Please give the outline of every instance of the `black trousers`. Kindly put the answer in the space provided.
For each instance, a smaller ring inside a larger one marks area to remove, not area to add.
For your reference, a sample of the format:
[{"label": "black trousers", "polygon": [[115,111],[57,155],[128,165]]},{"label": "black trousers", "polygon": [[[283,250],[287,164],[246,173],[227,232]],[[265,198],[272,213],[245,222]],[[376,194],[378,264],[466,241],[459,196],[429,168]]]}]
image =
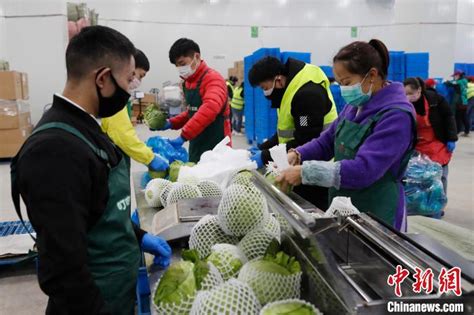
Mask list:
[{"label": "black trousers", "polygon": [[465,105],[458,104],[456,107],[456,118],[457,132],[460,133],[464,131],[465,134],[469,134],[471,127],[471,121],[470,116],[469,118],[471,112],[470,107],[472,107],[472,105],[471,104]]}]

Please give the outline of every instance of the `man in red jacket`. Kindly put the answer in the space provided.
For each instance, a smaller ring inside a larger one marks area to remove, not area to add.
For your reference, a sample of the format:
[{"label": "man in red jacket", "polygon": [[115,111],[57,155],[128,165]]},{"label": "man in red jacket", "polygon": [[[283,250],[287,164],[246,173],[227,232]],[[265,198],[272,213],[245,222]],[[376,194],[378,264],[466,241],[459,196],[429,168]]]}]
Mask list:
[{"label": "man in red jacket", "polygon": [[182,146],[185,141],[190,141],[189,150],[189,160],[192,162],[198,162],[202,153],[206,151],[211,150],[226,136],[231,137],[231,129],[229,117],[230,109],[228,102],[226,83],[223,77],[216,71],[208,67],[204,60],[201,59],[199,46],[192,40],[185,38],[181,38],[174,43],[170,49],[169,54],[170,62],[177,67],[180,77],[184,80],[183,85],[184,94],[188,109],[179,115],[170,119],[167,123],[164,129],[181,129],[182,131],[179,137],[170,141],[173,146]]}]

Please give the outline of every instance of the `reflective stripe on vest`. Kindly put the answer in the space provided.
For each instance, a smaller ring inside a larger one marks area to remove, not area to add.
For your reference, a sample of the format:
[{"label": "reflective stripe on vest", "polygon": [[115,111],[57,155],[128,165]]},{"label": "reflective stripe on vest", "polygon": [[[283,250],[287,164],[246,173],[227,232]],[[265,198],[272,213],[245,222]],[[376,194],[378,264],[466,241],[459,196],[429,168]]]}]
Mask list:
[{"label": "reflective stripe on vest", "polygon": [[231,82],[227,81],[226,82],[227,87],[231,87],[230,88],[233,94],[235,91],[235,90],[234,86]]},{"label": "reflective stripe on vest", "polygon": [[[278,123],[277,128],[279,143],[286,143],[294,138],[295,125],[293,117],[291,114],[291,106],[292,100],[297,91],[308,82],[313,82],[322,85],[326,90],[332,105],[330,110],[324,117],[323,128],[327,128],[333,121],[337,119],[337,111],[330,88],[329,80],[322,70],[318,67],[307,63],[295,76],[288,85],[282,99],[280,107],[277,112],[278,116]],[[321,106],[318,104],[311,104],[314,106]]]},{"label": "reflective stripe on vest", "polygon": [[244,100],[241,95],[243,88],[240,86],[234,89],[233,97],[231,103],[231,107],[238,110],[242,110],[244,105]]}]

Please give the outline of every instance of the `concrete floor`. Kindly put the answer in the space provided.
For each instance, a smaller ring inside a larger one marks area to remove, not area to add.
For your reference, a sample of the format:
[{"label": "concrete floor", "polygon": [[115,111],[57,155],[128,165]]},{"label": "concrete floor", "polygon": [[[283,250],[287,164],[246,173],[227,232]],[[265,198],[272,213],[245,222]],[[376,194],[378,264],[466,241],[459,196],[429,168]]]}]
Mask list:
[{"label": "concrete floor", "polygon": [[[449,203],[443,220],[473,230],[474,226],[474,189],[473,185],[474,179],[474,135],[469,138],[460,137],[450,168],[448,193]],[[43,314],[48,300],[39,288],[33,268],[0,268],[0,314]],[[10,196],[9,161],[0,161],[0,221],[18,220],[13,207]],[[138,126],[137,130],[140,137],[146,139],[153,134],[145,126]],[[235,148],[243,148],[247,147],[244,137],[234,137],[233,142]],[[143,165],[132,162],[132,172],[146,169]],[[168,131],[160,134],[169,137],[173,137],[179,134],[175,131]],[[132,208],[136,205],[133,198]]]}]

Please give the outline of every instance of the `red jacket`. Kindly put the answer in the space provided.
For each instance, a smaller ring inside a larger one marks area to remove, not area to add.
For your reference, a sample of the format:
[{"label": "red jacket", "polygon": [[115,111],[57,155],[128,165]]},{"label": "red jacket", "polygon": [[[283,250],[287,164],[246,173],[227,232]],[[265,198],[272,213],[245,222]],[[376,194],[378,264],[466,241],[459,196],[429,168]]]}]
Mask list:
[{"label": "red jacket", "polygon": [[209,70],[202,80],[199,93],[200,92],[202,103],[197,112],[189,119],[187,110],[179,115],[170,119],[172,129],[178,129],[182,128],[181,136],[187,140],[191,140],[197,137],[207,126],[211,124],[222,111],[223,106],[225,106],[224,115],[227,118],[224,123],[224,135],[231,137],[231,127],[229,118],[230,114],[230,107],[228,101],[227,89],[224,78],[216,71],[208,67],[203,60],[194,74],[184,81],[186,89],[193,89],[197,87],[197,82],[208,68]]}]

